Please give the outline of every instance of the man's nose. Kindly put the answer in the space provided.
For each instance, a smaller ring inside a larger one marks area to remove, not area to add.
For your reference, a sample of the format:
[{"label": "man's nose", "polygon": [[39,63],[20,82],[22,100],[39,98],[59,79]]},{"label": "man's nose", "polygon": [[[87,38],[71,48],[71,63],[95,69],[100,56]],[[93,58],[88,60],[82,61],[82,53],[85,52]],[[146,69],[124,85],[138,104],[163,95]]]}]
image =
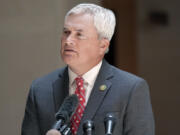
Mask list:
[{"label": "man's nose", "polygon": [[71,33],[66,39],[65,43],[69,45],[74,45],[75,39],[73,35]]}]

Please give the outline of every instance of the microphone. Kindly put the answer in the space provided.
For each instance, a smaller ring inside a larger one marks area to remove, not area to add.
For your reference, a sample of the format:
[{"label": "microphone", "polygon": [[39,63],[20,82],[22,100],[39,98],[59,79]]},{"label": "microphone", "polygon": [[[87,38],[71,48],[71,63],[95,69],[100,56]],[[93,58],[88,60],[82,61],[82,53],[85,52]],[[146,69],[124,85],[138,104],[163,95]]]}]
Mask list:
[{"label": "microphone", "polygon": [[77,107],[79,100],[78,102],[78,98],[74,93],[73,95],[66,97],[61,106],[59,110],[56,114],[55,116],[57,121],[55,123],[52,128],[57,130],[61,132],[67,128],[68,128],[68,125],[70,121],[71,117],[75,111]]},{"label": "microphone", "polygon": [[83,125],[83,129],[85,133],[85,135],[93,135],[94,128],[94,124],[93,121],[89,120],[86,120]]},{"label": "microphone", "polygon": [[115,117],[112,113],[108,113],[108,115],[107,113],[104,119],[105,131],[105,135],[112,135],[116,122],[116,118]]}]

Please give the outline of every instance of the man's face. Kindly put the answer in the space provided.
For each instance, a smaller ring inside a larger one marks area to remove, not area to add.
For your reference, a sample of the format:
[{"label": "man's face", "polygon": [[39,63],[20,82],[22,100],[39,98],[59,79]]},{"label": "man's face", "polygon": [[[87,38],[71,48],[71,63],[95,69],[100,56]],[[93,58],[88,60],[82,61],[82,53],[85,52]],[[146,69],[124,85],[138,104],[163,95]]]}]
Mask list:
[{"label": "man's face", "polygon": [[93,18],[91,15],[87,14],[75,14],[77,15],[72,15],[68,16],[65,20],[63,32],[61,39],[61,56],[64,62],[71,68],[81,68],[79,67],[88,68],[86,69],[91,68],[100,62],[104,55],[104,53],[107,47],[105,48],[101,39],[99,39],[98,34],[93,22]]}]

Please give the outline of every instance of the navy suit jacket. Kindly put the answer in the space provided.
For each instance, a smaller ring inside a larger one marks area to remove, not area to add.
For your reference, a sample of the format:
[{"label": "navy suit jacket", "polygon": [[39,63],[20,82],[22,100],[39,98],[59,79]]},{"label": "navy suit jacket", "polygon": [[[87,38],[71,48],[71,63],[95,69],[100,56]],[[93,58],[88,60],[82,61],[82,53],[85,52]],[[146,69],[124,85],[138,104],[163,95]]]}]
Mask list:
[{"label": "navy suit jacket", "polygon": [[[150,100],[149,89],[147,83],[143,79],[131,74],[116,68],[110,65],[103,59],[103,63],[94,85],[93,89],[83,115],[78,131],[78,135],[83,135],[82,123],[86,120],[90,120],[94,121],[95,127],[95,135],[105,135],[104,122],[104,118],[107,113],[111,112],[116,116],[117,122],[114,131],[113,135],[154,135],[154,120]],[[22,126],[22,135],[45,135],[47,131],[51,128],[55,121],[55,114],[60,107],[65,97],[68,96],[69,86],[69,82],[67,66],[66,68],[59,69],[45,76],[34,81],[31,86],[27,101],[24,118]],[[107,88],[103,91],[99,89],[101,85],[106,85]]]}]

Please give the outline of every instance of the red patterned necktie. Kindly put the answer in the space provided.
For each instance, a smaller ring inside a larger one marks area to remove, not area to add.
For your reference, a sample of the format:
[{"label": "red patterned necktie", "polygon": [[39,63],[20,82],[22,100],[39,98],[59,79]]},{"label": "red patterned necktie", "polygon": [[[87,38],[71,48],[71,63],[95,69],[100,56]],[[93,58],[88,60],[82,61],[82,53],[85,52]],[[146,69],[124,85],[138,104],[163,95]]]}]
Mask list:
[{"label": "red patterned necktie", "polygon": [[78,77],[75,79],[77,88],[76,87],[75,94],[78,96],[79,102],[78,106],[74,114],[71,119],[71,127],[72,135],[76,135],[77,133],[78,128],[80,123],[81,118],[82,118],[85,106],[85,90],[83,86],[83,81],[82,77]]}]

